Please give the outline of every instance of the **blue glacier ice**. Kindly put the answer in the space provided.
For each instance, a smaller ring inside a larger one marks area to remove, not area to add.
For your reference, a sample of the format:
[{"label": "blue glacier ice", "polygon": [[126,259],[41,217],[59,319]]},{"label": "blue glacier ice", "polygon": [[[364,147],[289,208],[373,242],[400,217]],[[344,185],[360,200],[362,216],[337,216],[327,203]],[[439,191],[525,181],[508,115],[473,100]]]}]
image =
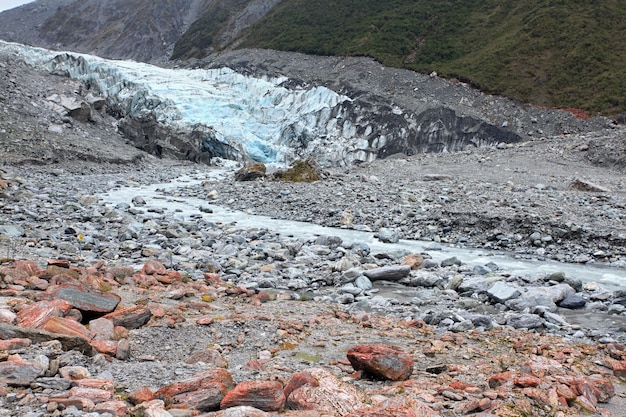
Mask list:
[{"label": "blue glacier ice", "polygon": [[[522,139],[518,133],[496,126],[488,118],[466,113],[457,113],[457,108],[444,106],[431,97],[416,97],[418,105],[401,108],[393,102],[393,96],[384,98],[363,90],[354,99],[322,86],[310,85],[287,77],[247,76],[226,67],[215,69],[169,69],[133,61],[109,60],[86,54],[53,51],[0,41],[0,57],[20,60],[32,66],[78,80],[106,97],[109,105],[122,117],[117,127],[132,140],[139,142],[161,140],[154,148],[170,147],[165,154],[202,161],[215,156],[248,162],[252,160],[280,166],[288,165],[296,159],[314,157],[321,166],[340,166],[360,162],[367,162],[397,154],[411,155],[428,152],[454,152],[470,147],[492,146],[499,143],[514,143]],[[151,131],[148,135],[142,129],[155,120],[167,129],[164,139]],[[136,143],[141,149],[146,143]],[[169,132],[176,136],[170,141]]]},{"label": "blue glacier ice", "polygon": [[198,124],[212,128],[217,139],[243,151],[250,158],[259,162],[285,164],[294,159],[294,141],[301,143],[307,138],[341,136],[341,131],[332,121],[333,114],[330,110],[351,99],[324,87],[296,88],[286,88],[281,85],[288,77],[258,78],[242,75],[229,68],[211,69],[168,69],[134,61],[109,60],[86,54],[53,51],[0,41],[0,55],[13,54],[33,66],[45,68],[56,73],[63,73],[97,90],[111,101],[122,105],[127,115],[136,116],[149,112],[155,115],[157,121],[182,129],[189,129]]}]

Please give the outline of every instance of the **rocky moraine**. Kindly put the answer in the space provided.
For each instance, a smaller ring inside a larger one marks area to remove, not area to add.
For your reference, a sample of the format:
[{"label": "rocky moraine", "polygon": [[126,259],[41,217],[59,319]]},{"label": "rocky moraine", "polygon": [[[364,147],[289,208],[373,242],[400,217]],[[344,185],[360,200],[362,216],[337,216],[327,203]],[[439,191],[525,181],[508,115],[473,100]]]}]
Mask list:
[{"label": "rocky moraine", "polygon": [[[2,119],[0,314],[0,415],[59,416],[195,416],[320,415],[337,416],[586,415],[617,416],[626,408],[622,380],[626,374],[626,295],[618,279],[611,288],[586,278],[585,267],[602,265],[618,277],[626,277],[626,200],[623,158],[626,133],[621,125],[608,123],[594,132],[573,132],[448,154],[401,155],[348,167],[321,170],[321,179],[307,184],[272,180],[273,171],[253,181],[236,181],[233,165],[214,159],[212,166],[156,158],[130,146],[114,127],[115,119],[94,101],[86,106],[64,105],[66,96],[88,103],[88,92],[75,82],[2,63],[0,80],[10,93],[0,103]],[[245,227],[210,216],[217,205],[252,213],[374,233],[380,243],[414,238],[429,242],[425,251],[407,253],[379,250],[362,241],[348,241],[331,233],[305,239],[281,234],[263,226]],[[490,250],[508,252],[513,258],[562,261],[581,266],[578,273],[516,274],[490,260]],[[451,246],[485,249],[485,263],[471,266],[455,256],[439,260],[433,253]],[[167,182],[185,175],[197,181],[175,188],[159,187],[151,200],[141,194],[139,186]],[[203,201],[189,215],[169,208],[192,197]],[[111,205],[106,196],[124,192],[128,200]]]}]

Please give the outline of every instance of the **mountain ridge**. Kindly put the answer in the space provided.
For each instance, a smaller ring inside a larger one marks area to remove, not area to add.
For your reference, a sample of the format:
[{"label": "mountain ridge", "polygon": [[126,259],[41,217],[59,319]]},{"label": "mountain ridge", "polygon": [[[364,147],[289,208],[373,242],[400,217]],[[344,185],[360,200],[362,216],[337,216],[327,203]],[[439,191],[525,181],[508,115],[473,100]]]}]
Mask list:
[{"label": "mountain ridge", "polygon": [[626,44],[626,3],[613,0],[591,3],[572,0],[549,1],[533,0],[521,4],[511,1],[420,1],[396,0],[384,2],[345,0],[340,2],[291,0],[239,0],[232,2],[221,0],[169,0],[160,2],[158,9],[148,0],[108,1],[40,0],[0,14],[0,39],[56,49],[68,49],[116,59],[128,59],[163,64],[173,58],[183,62],[242,48],[281,50],[318,55],[368,56],[384,65],[428,73],[434,71],[445,78],[462,81],[488,93],[501,95],[548,108],[575,108],[577,116],[602,115],[615,116],[626,112],[626,53],[620,45]]}]

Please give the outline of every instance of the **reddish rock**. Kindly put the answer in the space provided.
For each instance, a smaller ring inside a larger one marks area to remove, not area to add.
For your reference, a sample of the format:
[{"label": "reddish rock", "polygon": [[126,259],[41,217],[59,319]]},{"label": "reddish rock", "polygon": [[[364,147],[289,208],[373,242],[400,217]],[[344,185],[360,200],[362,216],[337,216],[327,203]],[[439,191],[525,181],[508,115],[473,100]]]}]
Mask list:
[{"label": "reddish rock", "polygon": [[287,398],[286,405],[289,409],[298,410],[315,410],[321,413],[327,413],[333,415],[344,415],[364,405],[365,395],[353,386],[342,382],[327,370],[320,368],[312,368],[302,372],[300,377],[307,381],[310,377],[315,382],[307,383],[292,391]]},{"label": "reddish rock", "polygon": [[14,260],[14,266],[15,270],[22,273],[26,276],[39,276],[43,271],[35,261],[29,260]]},{"label": "reddish rock", "polygon": [[491,388],[495,388],[505,384],[513,380],[514,376],[514,373],[510,371],[507,371],[502,373],[491,376],[488,381],[490,389]]},{"label": "reddish rock", "polygon": [[416,411],[408,407],[392,407],[388,408],[361,408],[353,411],[345,415],[344,417],[422,417]]},{"label": "reddish rock", "polygon": [[105,293],[91,289],[82,285],[70,284],[64,284],[58,286],[52,287],[47,290],[45,294],[46,299],[58,299],[65,300],[77,309],[84,313],[97,314],[109,313],[115,309],[121,300],[119,295],[112,293]]},{"label": "reddish rock", "polygon": [[556,388],[557,394],[568,402],[570,402],[576,399],[577,395],[571,388],[564,384],[559,384]]},{"label": "reddish rock", "polygon": [[118,341],[117,346],[117,351],[115,355],[116,358],[120,360],[126,360],[130,359],[131,353],[131,348],[128,339],[122,339]]},{"label": "reddish rock", "polygon": [[12,339],[4,340],[0,340],[0,350],[8,351],[12,350],[21,349],[30,346],[32,342],[30,339],[20,338],[14,338]]},{"label": "reddish rock", "polygon": [[50,400],[56,402],[60,406],[64,408],[75,407],[79,410],[87,412],[91,412],[95,406],[94,402],[87,398],[77,397],[61,398],[54,397]]},{"label": "reddish rock", "polygon": [[160,285],[154,276],[139,273],[132,275],[132,279],[135,285],[140,288],[149,288]]},{"label": "reddish rock", "polygon": [[182,276],[179,272],[175,271],[167,271],[167,273],[166,274],[162,274],[154,275],[154,278],[160,283],[169,285],[175,282],[182,282]]},{"label": "reddish rock", "polygon": [[89,329],[91,338],[95,340],[109,340],[113,339],[114,333],[114,324],[111,320],[104,318],[98,318],[89,322]]},{"label": "reddish rock", "polygon": [[482,412],[483,411],[490,409],[492,405],[492,400],[488,398],[483,398],[479,400],[479,408]]},{"label": "reddish rock", "polygon": [[8,360],[0,363],[0,385],[3,383],[12,386],[28,386],[39,376],[43,375],[47,368],[40,363],[29,362],[22,360],[18,355],[8,356]]},{"label": "reddish rock", "polygon": [[41,343],[53,340],[60,342],[65,351],[76,350],[88,355],[93,355],[93,348],[89,345],[88,340],[82,337],[70,336],[62,334],[53,333],[38,329],[33,329],[19,326],[15,326],[4,323],[0,323],[0,339],[23,338],[29,339],[34,343]]},{"label": "reddish rock", "polygon": [[141,271],[143,274],[150,275],[167,275],[167,269],[161,262],[154,260],[148,260],[144,265]]},{"label": "reddish rock", "polygon": [[318,382],[309,372],[305,371],[294,374],[287,385],[284,389],[285,396],[288,398],[291,393],[296,390],[303,386],[308,385],[314,387],[320,386]]},{"label": "reddish rock", "polygon": [[277,381],[246,381],[239,384],[232,390],[228,392],[221,402],[221,408],[223,409],[238,406],[250,406],[265,411],[278,411],[285,407],[285,396],[282,385]]},{"label": "reddish rock", "polygon": [[139,305],[119,310],[101,317],[112,321],[115,326],[121,326],[130,329],[136,329],[142,326],[148,322],[152,316],[150,309]]},{"label": "reddish rock", "polygon": [[115,326],[114,329],[114,333],[112,339],[116,340],[127,339],[129,335],[129,330],[126,328],[122,326]]},{"label": "reddish rock", "polygon": [[121,417],[127,416],[129,407],[124,401],[116,400],[108,401],[97,404],[94,406],[93,411],[99,414],[109,413],[114,416]]},{"label": "reddish rock", "polygon": [[541,381],[542,380],[538,377],[529,375],[521,375],[523,376],[513,378],[513,383],[518,386],[523,387],[536,387],[540,385]]},{"label": "reddish rock", "polygon": [[231,375],[226,369],[211,369],[197,374],[185,380],[179,381],[160,389],[155,393],[155,397],[169,401],[176,395],[188,392],[196,391],[214,386],[217,384],[221,384],[228,389],[233,389],[234,383]]},{"label": "reddish rock", "polygon": [[591,402],[586,397],[581,395],[573,402],[575,406],[581,410],[584,414],[595,414],[597,413],[597,409],[595,405]]},{"label": "reddish rock", "polygon": [[116,356],[118,349],[118,341],[100,340],[91,340],[90,343],[93,348],[98,352],[104,354],[112,356]]},{"label": "reddish rock", "polygon": [[90,372],[85,368],[81,366],[67,366],[59,369],[58,373],[61,377],[69,380],[74,381],[91,377]]},{"label": "reddish rock", "polygon": [[150,401],[154,399],[154,393],[147,387],[140,387],[137,391],[132,392],[128,395],[128,399],[132,404],[136,405],[145,402]]},{"label": "reddish rock", "polygon": [[72,336],[82,337],[89,340],[90,335],[88,330],[81,324],[73,320],[59,317],[53,317],[48,320],[41,329],[52,333],[63,334],[67,335]]},{"label": "reddish rock", "polygon": [[454,406],[454,410],[457,415],[463,415],[472,413],[480,409],[480,404],[478,399],[469,399],[471,400],[461,402]]},{"label": "reddish rock", "polygon": [[[64,312],[59,303],[54,303],[50,301],[40,301],[25,307],[20,310],[17,315],[18,325],[20,326],[32,328],[40,328],[52,317],[64,317]],[[65,303],[67,308],[66,311],[70,310],[71,306],[69,303]]]},{"label": "reddish rock", "polygon": [[48,266],[52,266],[60,268],[69,269],[70,267],[70,261],[66,259],[55,259],[51,260],[48,260],[47,265]]},{"label": "reddish rock", "polygon": [[397,347],[380,344],[378,345],[358,345],[348,350],[347,355],[348,359],[355,370],[360,371],[364,371],[374,377],[396,381],[407,380],[413,372],[413,366],[414,362],[412,357]]},{"label": "reddish rock", "polygon": [[165,403],[161,400],[158,399],[142,403],[141,403],[134,407],[130,411],[130,415],[134,416],[153,417],[170,417],[171,415],[165,409]]},{"label": "reddish rock", "polygon": [[[602,377],[598,376],[591,376],[587,378],[588,383],[592,386],[594,390],[594,394],[600,403],[605,403],[609,401],[615,394],[615,388],[612,382],[607,378]],[[579,388],[579,389],[584,395],[584,391]]]},{"label": "reddish rock", "polygon": [[623,380],[626,380],[626,361],[622,360],[609,360],[607,366],[613,370],[615,376]]},{"label": "reddish rock", "polygon": [[72,387],[67,393],[71,399],[73,397],[84,398],[88,398],[95,403],[98,403],[108,401],[112,398],[112,393],[111,391],[93,388]]},{"label": "reddish rock", "polygon": [[208,325],[212,324],[214,320],[212,317],[207,316],[204,316],[200,317],[196,320],[196,324],[201,325]]},{"label": "reddish rock", "polygon": [[39,291],[44,291],[50,286],[49,282],[36,276],[31,276],[25,279],[28,284],[29,289],[41,290]]},{"label": "reddish rock", "polygon": [[[269,414],[261,410],[257,409],[253,407],[245,406],[240,406],[218,411],[210,414],[210,416],[215,417],[266,417],[275,416],[275,414]],[[318,415],[304,416],[298,415],[293,417],[321,417]]]},{"label": "reddish rock", "polygon": [[228,390],[224,384],[218,383],[213,384],[213,385],[203,389],[191,392],[183,393],[175,396],[171,399],[173,404],[183,404],[189,408],[198,410],[202,412],[215,411],[220,410],[220,405]]},{"label": "reddish rock", "polygon": [[216,273],[205,273],[204,276],[206,282],[210,284],[218,286],[222,285],[226,285],[225,284],[221,279],[220,275]]},{"label": "reddish rock", "polygon": [[421,268],[424,260],[421,254],[408,254],[403,260],[403,265],[408,265],[411,269],[412,270],[416,270]]},{"label": "reddish rock", "polygon": [[202,362],[208,365],[213,368],[228,368],[228,362],[217,350],[213,349],[205,349],[205,350],[194,352],[190,357],[186,359],[184,363],[191,364]]},{"label": "reddish rock", "polygon": [[115,384],[113,380],[109,379],[84,378],[76,381],[74,383],[77,387],[86,388],[93,388],[113,392],[115,388]]}]

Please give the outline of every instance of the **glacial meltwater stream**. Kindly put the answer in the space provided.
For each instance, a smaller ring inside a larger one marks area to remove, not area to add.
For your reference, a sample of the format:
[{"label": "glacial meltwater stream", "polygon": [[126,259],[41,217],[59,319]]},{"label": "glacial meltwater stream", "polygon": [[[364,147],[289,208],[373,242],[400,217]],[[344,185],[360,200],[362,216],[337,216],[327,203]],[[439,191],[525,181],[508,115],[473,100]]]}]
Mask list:
[{"label": "glacial meltwater stream", "polygon": [[[233,223],[242,228],[253,228],[273,230],[286,237],[306,239],[321,235],[338,236],[345,242],[362,242],[368,244],[373,253],[386,253],[398,255],[413,253],[427,253],[437,261],[452,257],[456,257],[464,263],[471,265],[484,265],[490,262],[497,264],[500,268],[519,276],[533,276],[563,271],[567,276],[580,279],[584,282],[595,282],[610,290],[626,289],[626,269],[599,265],[562,263],[554,261],[516,258],[515,254],[478,249],[461,248],[447,245],[435,245],[431,242],[410,240],[401,240],[397,243],[384,243],[375,238],[373,233],[340,228],[325,227],[309,223],[277,219],[228,209],[196,197],[176,197],[171,194],[177,189],[198,184],[204,181],[219,181],[226,172],[222,170],[215,170],[211,172],[177,178],[171,182],[142,186],[117,188],[99,196],[102,201],[113,206],[120,204],[130,204],[133,198],[139,196],[147,202],[146,208],[163,209],[167,213],[187,218],[192,215],[199,216],[216,223],[228,224]],[[212,213],[201,211],[201,207],[211,208]]]}]

